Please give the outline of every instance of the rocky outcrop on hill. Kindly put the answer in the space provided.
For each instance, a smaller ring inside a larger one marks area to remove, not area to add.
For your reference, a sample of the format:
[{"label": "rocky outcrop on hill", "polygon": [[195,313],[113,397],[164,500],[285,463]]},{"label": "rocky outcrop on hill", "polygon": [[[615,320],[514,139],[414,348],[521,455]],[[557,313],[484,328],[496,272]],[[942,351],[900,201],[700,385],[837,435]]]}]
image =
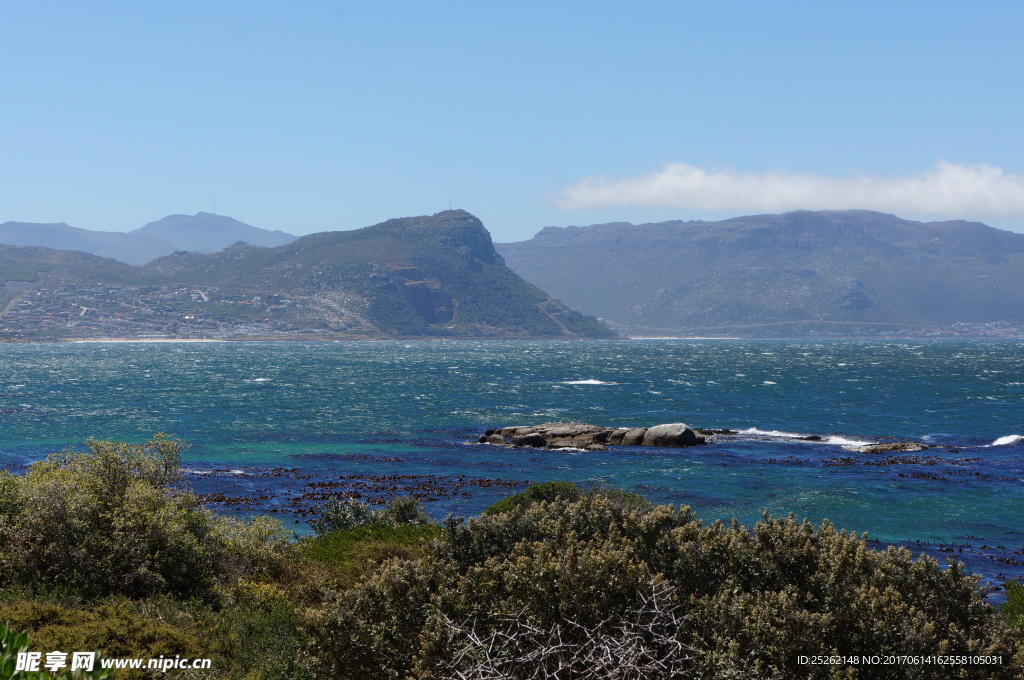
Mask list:
[{"label": "rocky outcrop on hill", "polygon": [[536,425],[504,427],[488,430],[476,440],[480,443],[518,447],[557,449],[605,450],[609,446],[632,446],[677,447],[700,445],[706,443],[706,435],[727,433],[721,430],[695,430],[682,423],[661,424],[648,428],[611,428],[582,423],[555,422]]}]

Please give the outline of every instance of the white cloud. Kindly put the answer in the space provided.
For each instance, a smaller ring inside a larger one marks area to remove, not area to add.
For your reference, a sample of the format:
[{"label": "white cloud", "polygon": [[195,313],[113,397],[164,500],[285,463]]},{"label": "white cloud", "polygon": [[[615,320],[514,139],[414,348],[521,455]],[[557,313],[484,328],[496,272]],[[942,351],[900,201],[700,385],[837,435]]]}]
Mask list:
[{"label": "white cloud", "polygon": [[850,178],[772,171],[761,174],[708,170],[684,163],[667,163],[659,172],[631,178],[587,177],[568,186],[552,198],[555,205],[565,210],[578,210],[623,207],[677,208],[716,211],[752,210],[774,212],[801,209],[821,210],[866,209],[903,214],[972,218],[1024,216],[1024,177],[987,164],[967,165],[941,161],[932,169],[916,176],[858,176]]}]

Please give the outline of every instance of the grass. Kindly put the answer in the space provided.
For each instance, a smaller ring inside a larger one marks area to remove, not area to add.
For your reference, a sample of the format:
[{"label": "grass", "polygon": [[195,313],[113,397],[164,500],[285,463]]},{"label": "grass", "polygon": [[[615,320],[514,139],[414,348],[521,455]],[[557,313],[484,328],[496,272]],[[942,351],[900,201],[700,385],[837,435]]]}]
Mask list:
[{"label": "grass", "polygon": [[392,558],[414,559],[423,554],[426,544],[442,535],[438,525],[396,525],[394,526],[366,527],[333,531],[321,536],[307,538],[297,545],[297,552],[303,562],[328,568],[338,586],[344,588],[353,586],[360,580],[371,573],[383,562]]}]

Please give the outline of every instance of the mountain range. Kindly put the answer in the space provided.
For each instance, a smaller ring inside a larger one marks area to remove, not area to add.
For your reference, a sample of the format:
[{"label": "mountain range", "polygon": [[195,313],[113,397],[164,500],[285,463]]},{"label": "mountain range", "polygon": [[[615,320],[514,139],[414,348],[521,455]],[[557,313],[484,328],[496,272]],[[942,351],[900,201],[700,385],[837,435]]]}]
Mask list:
[{"label": "mountain range", "polygon": [[[17,340],[116,337],[148,338],[386,338],[391,337],[534,338],[614,337],[614,333],[594,319],[569,309],[508,269],[479,220],[463,210],[452,210],[429,216],[395,219],[358,230],[311,234],[271,248],[239,242],[213,253],[177,251],[138,266],[84,252],[29,246],[0,245],[0,339]],[[190,220],[173,217],[150,224],[138,231],[177,238],[188,232]]]},{"label": "mountain range", "polygon": [[[397,219],[362,229],[298,237],[206,213],[169,216],[128,233],[95,232],[59,224],[0,224],[0,244],[0,250],[0,337],[26,337],[148,333],[178,337],[237,337],[306,333],[366,337],[608,337],[612,333],[590,316],[598,317],[621,334],[636,336],[756,336],[1024,334],[1024,235],[966,221],[916,222],[873,211],[807,211],[739,217],[721,221],[674,221],[636,225],[624,222],[578,227],[547,227],[527,241],[494,245],[481,222],[457,209],[430,216]],[[112,293],[82,292],[120,290],[116,309]]]},{"label": "mountain range", "polygon": [[129,232],[94,231],[70,226],[64,223],[42,224],[38,223],[10,222],[0,224],[0,243],[21,246],[40,246],[64,250],[76,250],[116,259],[129,264],[140,265],[159,257],[181,250],[209,253],[218,251],[235,242],[244,241],[252,245],[272,247],[287,244],[297,237],[281,231],[272,231],[251,226],[229,217],[200,212],[195,215],[172,215]]},{"label": "mountain range", "polygon": [[600,318],[622,333],[635,336],[710,335],[766,336],[944,334],[955,324],[1008,324],[1024,331],[1024,234],[999,230],[977,222],[955,221],[922,223],[872,211],[853,210],[754,215],[719,221],[674,221],[637,225],[621,222],[580,227],[546,227],[530,240],[495,245],[512,270],[572,307]]}]

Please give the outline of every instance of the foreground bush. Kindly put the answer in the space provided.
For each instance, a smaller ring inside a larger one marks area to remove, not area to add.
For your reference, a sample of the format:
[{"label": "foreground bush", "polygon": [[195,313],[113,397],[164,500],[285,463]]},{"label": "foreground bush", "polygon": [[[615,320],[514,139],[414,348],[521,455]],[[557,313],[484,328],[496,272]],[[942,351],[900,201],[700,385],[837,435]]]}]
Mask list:
[{"label": "foreground bush", "polygon": [[[687,508],[651,507],[628,494],[571,491],[561,495],[553,488],[535,491],[467,523],[448,521],[441,537],[420,560],[392,560],[357,588],[339,594],[309,620],[314,670],[324,678],[643,678],[1020,678],[1020,658],[1014,659],[1018,637],[986,603],[977,582],[953,566],[943,570],[932,558],[913,559],[907,550],[871,551],[864,539],[832,527],[767,516],[751,530],[717,523],[704,527]],[[1001,655],[1000,665],[812,665],[799,663],[799,656],[922,655]]]},{"label": "foreground bush", "polygon": [[0,577],[4,585],[20,584],[31,588],[56,589],[91,598],[114,594],[136,597],[165,593],[180,597],[212,598],[218,585],[271,567],[284,546],[284,533],[278,523],[262,520],[247,523],[219,517],[202,508],[192,494],[173,491],[170,486],[178,477],[182,443],[161,435],[140,445],[90,440],[86,451],[65,451],[33,465],[22,478],[0,472]]},{"label": "foreground bush", "polygon": [[87,671],[80,669],[73,671],[66,669],[56,675],[43,668],[35,671],[16,670],[19,654],[32,651],[28,635],[23,633],[19,634],[12,630],[5,624],[0,624],[0,680],[6,680],[10,678],[17,678],[21,680],[108,680],[110,673],[95,664],[93,671]]},{"label": "foreground bush", "polygon": [[337,530],[346,530],[362,527],[385,527],[403,525],[427,525],[431,522],[422,505],[412,497],[401,497],[390,500],[382,510],[372,510],[368,504],[353,499],[335,499],[322,508],[320,516],[310,522],[315,533],[321,536]]},{"label": "foreground bush", "polygon": [[323,508],[321,516],[311,523],[315,533],[297,542],[293,555],[299,562],[307,567],[314,565],[322,570],[316,577],[317,585],[313,604],[320,604],[325,594],[332,591],[349,589],[374,573],[382,564],[394,559],[417,559],[424,554],[426,545],[441,535],[441,526],[428,517],[422,505],[412,497],[400,497],[391,500],[383,509],[373,510],[367,504],[354,500],[344,499],[332,501]]}]

